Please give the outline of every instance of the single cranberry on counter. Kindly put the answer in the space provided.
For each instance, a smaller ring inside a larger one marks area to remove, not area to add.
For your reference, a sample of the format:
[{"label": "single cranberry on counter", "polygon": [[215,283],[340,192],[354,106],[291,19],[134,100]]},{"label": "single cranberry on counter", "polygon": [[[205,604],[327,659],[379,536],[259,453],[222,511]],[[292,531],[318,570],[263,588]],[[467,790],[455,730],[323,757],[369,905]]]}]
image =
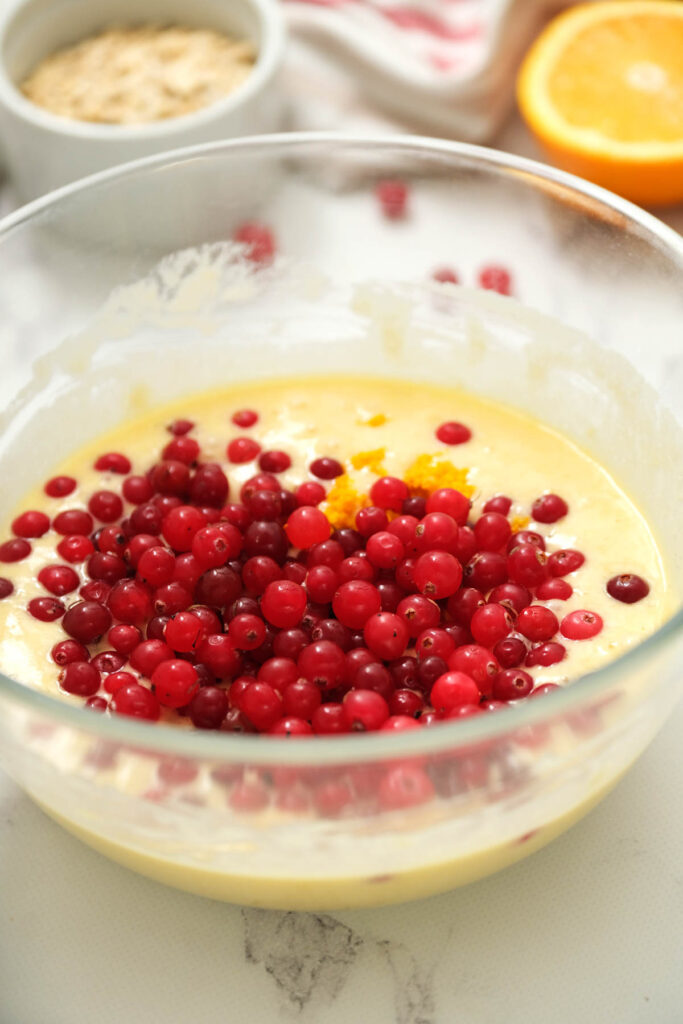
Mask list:
[{"label": "single cranberry on counter", "polygon": [[408,187],[404,182],[396,179],[386,179],[378,182],[375,187],[375,195],[379,203],[384,217],[391,220],[403,219],[407,215]]}]

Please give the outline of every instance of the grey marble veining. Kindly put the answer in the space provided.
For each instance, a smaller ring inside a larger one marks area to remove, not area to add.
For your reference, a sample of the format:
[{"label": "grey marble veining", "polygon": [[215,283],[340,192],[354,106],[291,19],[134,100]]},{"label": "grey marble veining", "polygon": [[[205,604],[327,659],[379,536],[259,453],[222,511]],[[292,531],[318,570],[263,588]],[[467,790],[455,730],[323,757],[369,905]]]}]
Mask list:
[{"label": "grey marble veining", "polygon": [[260,966],[276,986],[281,1014],[294,1017],[304,1012],[321,1013],[332,1004],[352,976],[354,966],[359,957],[378,959],[378,969],[388,971],[391,977],[396,1024],[436,1024],[433,982],[435,964],[424,966],[411,950],[401,942],[364,936],[330,914],[284,913],[245,908],[241,911],[244,924],[244,951],[246,962]]}]

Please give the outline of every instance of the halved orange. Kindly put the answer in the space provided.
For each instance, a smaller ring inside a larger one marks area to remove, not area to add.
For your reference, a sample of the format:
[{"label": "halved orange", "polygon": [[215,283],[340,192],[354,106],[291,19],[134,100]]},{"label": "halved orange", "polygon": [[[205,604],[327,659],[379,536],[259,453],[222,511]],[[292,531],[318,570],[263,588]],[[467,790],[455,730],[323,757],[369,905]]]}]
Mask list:
[{"label": "halved orange", "polygon": [[646,206],[668,205],[683,201],[683,3],[678,0],[608,0],[574,7],[552,21],[533,44],[522,65],[517,84],[519,107],[528,125],[555,164]]}]

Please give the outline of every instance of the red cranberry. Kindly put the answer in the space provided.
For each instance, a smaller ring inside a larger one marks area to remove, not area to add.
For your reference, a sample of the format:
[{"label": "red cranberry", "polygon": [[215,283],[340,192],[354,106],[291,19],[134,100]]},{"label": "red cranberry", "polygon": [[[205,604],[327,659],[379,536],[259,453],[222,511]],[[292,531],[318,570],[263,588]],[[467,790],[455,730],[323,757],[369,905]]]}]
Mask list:
[{"label": "red cranberry", "polygon": [[113,491],[102,490],[94,493],[91,497],[88,503],[88,508],[91,514],[101,522],[110,523],[114,522],[120,518],[123,513],[123,503],[121,497]]},{"label": "red cranberry", "polygon": [[364,580],[351,580],[341,584],[332,601],[335,616],[350,629],[362,629],[371,615],[376,614],[381,611],[381,600],[379,592],[374,585]]},{"label": "red cranberry", "polygon": [[470,630],[475,642],[486,647],[492,647],[499,641],[505,638],[509,633],[512,627],[512,619],[510,613],[502,604],[488,603],[475,611],[470,624]]},{"label": "red cranberry", "polygon": [[504,495],[496,495],[486,501],[482,508],[483,513],[495,512],[505,516],[509,514],[512,504],[512,499]]},{"label": "red cranberry", "polygon": [[450,488],[442,488],[433,492],[426,501],[426,513],[442,512],[451,516],[459,526],[465,526],[470,509],[470,500],[457,490]]},{"label": "red cranberry", "polygon": [[309,469],[312,475],[324,480],[330,480],[344,474],[344,467],[338,460],[328,457],[322,457],[316,459],[310,464]]},{"label": "red cranberry", "polygon": [[92,658],[90,663],[102,674],[107,675],[116,672],[122,668],[126,660],[124,656],[113,650],[100,652]]},{"label": "red cranberry", "polygon": [[502,295],[509,296],[512,291],[512,282],[510,272],[504,267],[494,264],[483,266],[478,275],[478,281],[479,285],[482,289],[494,291]]},{"label": "red cranberry", "polygon": [[257,521],[250,524],[244,535],[244,551],[249,556],[267,556],[281,565],[287,557],[289,546],[287,536],[284,530],[277,522]]},{"label": "red cranberry", "polygon": [[87,697],[96,694],[100,687],[100,674],[92,664],[82,661],[76,661],[67,664],[60,674],[59,679],[59,684],[64,691],[78,696]]},{"label": "red cranberry", "polygon": [[235,676],[241,668],[241,659],[231,638],[227,634],[209,634],[200,644],[197,649],[197,656],[203,664],[207,666],[216,679],[225,679]]},{"label": "red cranberry", "polygon": [[389,710],[386,700],[378,693],[373,690],[357,689],[346,694],[343,703],[343,711],[350,731],[376,731],[381,727],[389,716]]},{"label": "red cranberry", "polygon": [[254,681],[247,686],[242,696],[241,703],[241,710],[259,731],[267,731],[282,715],[283,699],[281,694],[266,682]]},{"label": "red cranberry", "polygon": [[309,723],[302,719],[294,716],[285,716],[277,721],[268,730],[269,735],[292,737],[298,737],[311,735],[313,731]]},{"label": "red cranberry", "polygon": [[556,642],[549,642],[540,644],[532,647],[526,657],[525,664],[531,667],[540,665],[546,667],[558,663],[563,660],[566,655],[566,649],[563,644]]},{"label": "red cranberry", "polygon": [[100,455],[94,463],[95,470],[103,472],[109,472],[124,475],[131,471],[131,462],[124,454],[115,452],[111,452]]},{"label": "red cranberry", "polygon": [[150,481],[156,493],[163,496],[170,496],[183,498],[187,495],[190,481],[190,470],[184,463],[178,460],[167,459],[160,462],[151,469],[149,476]]},{"label": "red cranberry", "polygon": [[[162,512],[151,501],[135,508],[131,514],[129,521],[129,525],[130,535],[141,534],[157,535],[161,532],[163,517]],[[122,529],[124,525],[122,522]]]},{"label": "red cranberry", "polygon": [[513,549],[507,558],[507,570],[511,581],[521,586],[533,589],[543,582],[548,577],[547,560],[545,554],[532,544],[522,544]]},{"label": "red cranberry", "polygon": [[168,543],[175,551],[186,552],[191,550],[193,538],[198,531],[206,525],[206,520],[202,512],[198,509],[188,505],[181,505],[169,511],[163,519],[163,536]]},{"label": "red cranberry", "polygon": [[123,482],[122,489],[122,494],[125,500],[134,505],[139,505],[149,501],[152,498],[154,491],[151,483],[146,476],[135,475],[129,477]]},{"label": "red cranberry", "polygon": [[298,486],[295,492],[295,500],[297,506],[317,506],[325,499],[326,494],[324,487],[320,484],[314,481],[306,481]]},{"label": "red cranberry", "polygon": [[261,598],[261,610],[268,622],[280,629],[288,629],[297,626],[303,617],[307,601],[306,592],[300,585],[288,580],[278,580],[268,584]]},{"label": "red cranberry", "polygon": [[518,668],[509,668],[501,671],[494,679],[492,685],[492,691],[494,699],[503,701],[516,700],[529,695],[533,688],[533,679],[528,673]]},{"label": "red cranberry", "polygon": [[108,583],[98,580],[93,580],[85,583],[79,589],[79,595],[86,601],[92,601],[106,606],[108,598],[112,588]]},{"label": "red cranberry", "polygon": [[494,552],[479,552],[466,565],[463,573],[465,582],[468,587],[474,587],[483,593],[487,593],[507,581],[508,575],[508,565],[505,556]]},{"label": "red cranberry", "polygon": [[561,634],[571,640],[583,640],[590,639],[597,635],[603,628],[603,620],[597,613],[586,610],[577,610],[564,617],[560,625]]},{"label": "red cranberry", "polygon": [[520,612],[515,625],[516,630],[533,642],[549,641],[556,633],[559,627],[558,619],[552,611],[543,605],[529,605]]},{"label": "red cranberry", "polygon": [[306,679],[297,679],[285,688],[283,694],[283,710],[285,714],[299,717],[308,721],[321,704],[321,693],[316,684]]},{"label": "red cranberry", "polygon": [[124,624],[118,624],[110,628],[107,639],[112,648],[122,654],[129,655],[142,640],[142,636],[139,629],[135,626]]},{"label": "red cranberry", "polygon": [[416,642],[416,651],[418,658],[422,660],[427,657],[433,656],[437,656],[445,660],[452,654],[455,647],[453,639],[444,629],[438,628],[427,628],[418,635]]},{"label": "red cranberry", "polygon": [[174,652],[166,643],[159,639],[150,639],[142,642],[133,650],[130,656],[130,666],[144,676],[151,677],[155,668],[164,661],[172,659]]},{"label": "red cranberry", "polygon": [[152,673],[151,680],[155,695],[158,701],[164,706],[172,708],[180,708],[189,703],[199,686],[196,669],[186,661],[178,659],[170,659],[159,664]]},{"label": "red cranberry", "polygon": [[259,416],[258,412],[250,409],[241,409],[232,414],[231,420],[234,424],[243,428],[248,428],[254,425],[258,422]]},{"label": "red cranberry", "polygon": [[218,729],[226,715],[229,708],[228,698],[225,691],[215,686],[205,686],[198,691],[191,700],[189,706],[189,716],[194,726],[201,729]]},{"label": "red cranberry", "polygon": [[248,437],[238,437],[229,442],[227,446],[226,453],[228,460],[234,464],[243,464],[254,460],[261,451],[261,446],[255,439]]},{"label": "red cranberry", "polygon": [[566,600],[572,596],[573,592],[573,588],[566,580],[558,578],[551,578],[543,581],[536,589],[536,597],[540,600]]},{"label": "red cranberry", "polygon": [[507,518],[496,511],[484,513],[474,525],[474,533],[479,550],[492,552],[504,550],[511,536],[511,528]]},{"label": "red cranberry", "polygon": [[394,660],[389,664],[389,669],[394,683],[399,691],[411,691],[415,689],[419,686],[418,663],[414,657],[406,656],[401,658]]},{"label": "red cranberry", "polygon": [[370,490],[370,498],[374,505],[382,509],[401,512],[403,502],[408,496],[408,487],[402,480],[396,477],[386,476],[375,481]]},{"label": "red cranberry", "polygon": [[391,716],[407,716],[413,718],[418,718],[424,707],[424,700],[422,695],[414,690],[406,688],[395,690],[389,700],[389,710]]},{"label": "red cranberry", "polygon": [[532,516],[538,522],[546,524],[550,524],[555,522],[567,515],[569,508],[566,502],[558,495],[551,493],[546,493],[534,501],[532,505]]},{"label": "red cranberry", "polygon": [[457,649],[448,659],[448,669],[464,673],[472,677],[486,696],[491,680],[499,671],[500,667],[490,651],[480,645],[473,644],[463,646]]},{"label": "red cranberry", "polygon": [[562,549],[551,554],[548,559],[548,568],[551,576],[556,577],[562,577],[579,569],[585,563],[585,556],[579,551],[571,549]]},{"label": "red cranberry", "polygon": [[388,180],[380,180],[375,187],[375,194],[380,204],[383,215],[388,219],[394,220],[401,219],[406,216],[407,211],[408,189],[405,183],[399,180]]},{"label": "red cranberry", "polygon": [[244,247],[244,258],[254,263],[261,264],[268,264],[272,262],[276,249],[276,243],[272,231],[264,225],[256,221],[247,221],[238,226],[233,233],[233,240]]},{"label": "red cranberry", "polygon": [[342,548],[344,557],[349,557],[363,548],[363,539],[356,530],[349,528],[345,528],[335,532],[334,539]]},{"label": "red cranberry", "polygon": [[301,506],[293,511],[289,517],[285,527],[287,536],[291,544],[300,549],[309,549],[328,540],[330,536],[330,524],[323,512],[314,506]]},{"label": "red cranberry", "polygon": [[184,463],[189,466],[195,464],[200,452],[200,447],[197,441],[193,438],[188,437],[184,435],[180,435],[173,438],[164,448],[162,452],[162,460],[176,460]]},{"label": "red cranberry", "polygon": [[[211,569],[202,574],[196,586],[195,593],[195,600],[199,603],[207,605],[213,608],[223,608],[232,604],[240,595],[242,588],[239,577],[228,565],[223,567]],[[275,569],[279,572],[277,565]]]},{"label": "red cranberry", "polygon": [[93,580],[100,580],[112,585],[127,576],[128,570],[125,562],[118,555],[96,551],[89,558],[86,567],[88,574]]},{"label": "red cranberry", "polygon": [[470,440],[472,436],[472,432],[468,427],[461,423],[454,421],[449,421],[442,424],[436,429],[436,436],[439,441],[447,445],[451,446],[463,444]]},{"label": "red cranberry", "polygon": [[77,481],[73,478],[65,475],[61,475],[49,479],[44,486],[44,490],[47,496],[57,498],[68,496],[74,491],[77,485]]},{"label": "red cranberry", "polygon": [[199,619],[191,612],[179,612],[167,620],[164,629],[164,639],[175,652],[182,653],[188,653],[194,651],[200,642],[206,637],[207,633]]},{"label": "red cranberry", "polygon": [[457,624],[468,628],[474,614],[478,608],[482,607],[485,603],[482,593],[479,589],[472,587],[463,587],[448,599],[447,610]]},{"label": "red cranberry", "polygon": [[85,703],[85,708],[99,712],[105,712],[108,708],[108,703],[105,698],[98,696],[90,696]]},{"label": "red cranberry", "polygon": [[291,467],[291,458],[285,451],[271,450],[260,453],[258,462],[259,467],[262,471],[275,474],[283,472]]},{"label": "red cranberry", "polygon": [[546,546],[544,537],[536,531],[524,530],[520,530],[511,537],[508,546],[508,554],[512,552],[515,548],[525,544],[529,544],[534,546],[541,551],[545,551]]},{"label": "red cranberry", "polygon": [[522,639],[515,637],[506,637],[495,644],[492,652],[494,657],[503,669],[515,668],[522,664],[527,654],[527,647]]},{"label": "red cranberry", "polygon": [[103,605],[93,601],[86,600],[76,603],[67,610],[62,621],[62,627],[69,636],[85,644],[95,641],[107,631],[111,624],[111,615]]},{"label": "red cranberry", "polygon": [[140,626],[152,615],[152,600],[148,589],[142,584],[135,580],[126,579],[118,582],[114,585],[108,599],[108,607],[113,616],[123,623]]},{"label": "red cranberry", "polygon": [[146,688],[135,682],[124,686],[117,690],[112,697],[111,706],[116,713],[132,717],[136,717],[153,721],[159,720],[160,712],[159,703],[155,696]]},{"label": "red cranberry", "polygon": [[462,567],[456,557],[448,552],[438,550],[425,552],[416,561],[413,576],[418,589],[427,596],[436,600],[448,597],[455,593],[461,584],[463,575]]},{"label": "red cranberry", "polygon": [[408,628],[402,618],[392,612],[380,612],[368,618],[364,626],[364,638],[369,649],[379,657],[386,660],[398,657],[403,654],[409,639]]},{"label": "red cranberry", "polygon": [[89,657],[87,649],[80,643],[74,640],[65,640],[57,643],[52,647],[51,654],[52,660],[58,665],[62,667],[73,662],[80,661],[87,661]]},{"label": "red cranberry", "polygon": [[80,580],[76,572],[68,566],[56,565],[43,567],[38,574],[38,579],[41,584],[54,595],[59,597],[71,592],[79,586]]},{"label": "red cranberry", "polygon": [[436,269],[432,272],[432,280],[440,283],[459,284],[459,278],[456,272],[452,268],[443,266]]},{"label": "red cranberry", "polygon": [[195,425],[193,421],[185,418],[180,418],[171,422],[167,427],[168,432],[175,436],[183,436],[191,431]]},{"label": "red cranberry", "polygon": [[649,594],[650,590],[649,584],[641,577],[635,574],[628,573],[624,573],[613,577],[607,583],[606,588],[609,595],[620,602],[630,604],[636,603],[644,598]]},{"label": "red cranberry", "polygon": [[26,539],[20,538],[16,538],[0,544],[0,562],[11,563],[20,561],[27,557],[31,552],[32,548],[30,543]]},{"label": "red cranberry", "polygon": [[13,520],[12,525],[12,531],[16,537],[30,539],[42,537],[48,530],[50,526],[50,519],[45,513],[38,511],[26,511]]},{"label": "red cranberry", "polygon": [[303,677],[315,683],[323,690],[333,689],[343,682],[346,668],[346,662],[344,652],[336,645],[328,641],[321,640],[309,644],[300,652],[297,663],[299,671]]},{"label": "red cranberry", "polygon": [[429,692],[437,678],[446,673],[448,669],[447,662],[441,657],[434,655],[421,660],[418,665],[418,679],[419,687],[425,692]]},{"label": "red cranberry", "polygon": [[514,583],[505,583],[493,589],[488,598],[488,603],[495,603],[502,604],[514,617],[530,604],[532,599],[530,591],[526,588]]},{"label": "red cranberry", "polygon": [[227,477],[218,463],[205,463],[197,468],[190,480],[189,495],[190,501],[197,505],[211,509],[218,509],[224,505],[229,493],[229,485]]},{"label": "red cranberry", "polygon": [[[191,590],[177,582],[173,581],[156,589],[152,596],[152,602],[153,608],[157,615],[173,615],[188,608],[192,602],[193,598]],[[141,609],[145,602],[142,592],[146,589],[135,581],[121,581],[125,583],[135,583],[139,589],[135,598],[135,604]]]},{"label": "red cranberry", "polygon": [[481,696],[479,689],[474,679],[462,672],[453,670],[444,674],[437,679],[432,688],[430,696],[431,704],[437,712],[447,712],[456,707],[478,704]]}]

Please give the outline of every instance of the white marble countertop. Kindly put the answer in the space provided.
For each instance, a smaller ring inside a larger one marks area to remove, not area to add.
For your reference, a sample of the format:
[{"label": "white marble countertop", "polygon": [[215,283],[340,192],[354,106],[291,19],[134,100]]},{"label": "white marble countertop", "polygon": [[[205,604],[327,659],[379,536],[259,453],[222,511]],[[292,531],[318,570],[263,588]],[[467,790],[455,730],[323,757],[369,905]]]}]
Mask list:
[{"label": "white marble countertop", "polygon": [[[680,748],[683,708],[679,708],[662,733],[616,791],[569,833],[529,859],[489,879],[441,897],[389,909],[317,915],[246,910],[181,894],[128,872],[81,845],[42,814],[6,777],[0,775],[0,1024],[148,1024],[153,1021],[171,1024],[264,1024],[292,1020],[310,1024],[678,1024],[683,1018],[683,819],[680,812],[683,770]],[[497,142],[500,148],[535,156],[534,146],[514,119]],[[683,208],[664,218],[683,231]],[[12,202],[7,189],[0,197],[3,212]]]}]

